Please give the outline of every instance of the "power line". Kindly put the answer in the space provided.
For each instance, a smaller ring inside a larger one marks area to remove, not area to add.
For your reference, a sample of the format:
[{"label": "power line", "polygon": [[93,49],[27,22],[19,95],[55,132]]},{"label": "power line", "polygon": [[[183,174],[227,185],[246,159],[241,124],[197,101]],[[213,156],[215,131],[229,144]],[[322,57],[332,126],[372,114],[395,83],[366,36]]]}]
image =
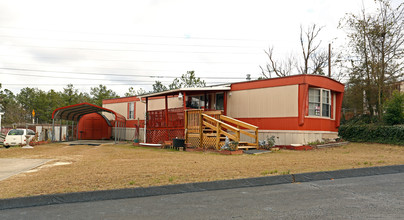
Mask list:
[{"label": "power line", "polygon": [[[5,72],[1,73],[7,75],[12,75],[28,77],[41,77],[46,78],[59,79],[63,79],[80,80],[87,80],[106,81],[115,81],[119,82],[123,81],[123,82],[127,81],[131,81],[132,80],[124,79],[126,80],[120,79],[106,79],[88,78],[74,78],[70,77],[56,76],[47,76],[43,75],[29,74],[9,73],[3,73]],[[141,81],[145,81],[147,80],[143,80]]]},{"label": "power line", "polygon": [[252,42],[257,41],[268,41],[264,39],[257,39],[235,38],[226,38],[204,37],[183,36],[182,37],[178,36],[150,35],[128,34],[117,34],[94,32],[69,31],[65,30],[57,30],[41,29],[14,27],[10,27],[0,26],[0,28],[5,29],[29,30],[38,31],[52,32],[71,33],[79,34],[96,35],[117,36],[125,36],[136,37],[157,38],[179,39],[184,39],[191,40],[189,39],[208,40],[212,40],[233,41],[248,41]]},{"label": "power line", "polygon": [[[94,75],[112,76],[119,77],[117,76],[132,77],[138,77],[159,78],[178,78],[178,76],[174,76],[156,75],[149,75],[129,74],[109,74],[105,73],[87,72],[81,72],[67,71],[47,70],[33,69],[13,68],[0,68],[1,69],[6,70],[21,71],[36,72],[57,73],[75,74]],[[203,76],[198,78],[209,79],[228,79],[228,77],[216,76],[218,77],[212,76],[214,77],[206,76]],[[35,76],[40,76],[42,75],[29,75],[13,73],[3,73],[6,74],[14,75]],[[234,79],[244,79],[244,77],[231,77]],[[42,76],[44,77],[50,77],[50,76]],[[56,76],[52,76],[51,77],[55,77]]]},{"label": "power line", "polygon": [[25,45],[11,45],[9,46],[18,47],[41,48],[54,49],[78,50],[102,51],[107,51],[128,52],[136,52],[157,53],[175,53],[196,54],[260,54],[262,53],[254,52],[229,52],[231,51],[225,52],[205,51],[173,51],[155,50],[151,50],[131,49],[112,49],[108,48],[108,49],[104,48],[100,49],[101,48],[93,48],[73,47],[57,47],[45,46]]},{"label": "power line", "polygon": [[[131,71],[150,72],[182,72],[187,71],[187,70],[181,69],[144,69],[124,68],[107,67],[101,66],[65,66],[57,65],[58,67],[71,68],[92,68],[110,70],[117,71],[115,70]],[[46,67],[45,68],[50,66],[54,67],[54,65],[49,65],[39,64],[41,65],[35,64],[19,63],[15,63],[5,62],[7,63],[3,63],[3,65],[15,65],[20,67],[29,65],[30,66],[35,66]],[[234,71],[230,72],[226,71],[222,71],[218,72],[219,71],[204,70],[200,70],[199,68],[198,72],[209,73],[216,73],[214,74],[221,73],[230,73],[234,74],[235,72]],[[188,70],[192,70],[193,70],[193,68],[188,68]]]},{"label": "power line", "polygon": [[174,46],[195,47],[209,47],[230,48],[254,48],[259,49],[257,48],[263,49],[260,47],[243,46],[237,45],[211,45],[207,44],[203,45],[199,44],[190,44],[162,43],[154,43],[134,42],[127,42],[107,41],[98,41],[86,40],[68,39],[64,39],[44,38],[40,37],[24,36],[16,36],[4,35],[0,35],[0,37],[11,38],[17,38],[32,39],[47,40],[64,41],[75,42],[96,43],[118,44],[129,45],[141,45],[162,46]]},{"label": "power line", "polygon": [[[97,85],[97,86],[101,84],[104,85],[114,86],[127,85],[152,85],[152,83],[140,82],[137,82],[133,83],[54,83],[50,84],[40,83],[30,83],[29,86],[65,86],[69,84],[71,84],[74,86],[86,86]],[[4,86],[23,86],[27,87],[27,83],[1,83],[3,87]],[[219,84],[224,84],[224,82],[209,82],[208,85]],[[235,81],[233,82],[227,82],[230,83],[238,82],[240,81]]]},{"label": "power line", "polygon": [[[119,62],[138,62],[143,63],[141,62],[148,63],[180,63],[184,64],[189,63],[202,63],[221,64],[256,64],[256,62],[241,62],[231,61],[227,62],[221,61],[176,61],[156,60],[135,60],[109,59],[87,59],[92,61]],[[41,56],[22,56],[20,55],[16,56],[10,55],[6,55],[0,54],[0,56],[13,57],[27,57],[32,58],[51,59],[55,59],[55,57]]]}]

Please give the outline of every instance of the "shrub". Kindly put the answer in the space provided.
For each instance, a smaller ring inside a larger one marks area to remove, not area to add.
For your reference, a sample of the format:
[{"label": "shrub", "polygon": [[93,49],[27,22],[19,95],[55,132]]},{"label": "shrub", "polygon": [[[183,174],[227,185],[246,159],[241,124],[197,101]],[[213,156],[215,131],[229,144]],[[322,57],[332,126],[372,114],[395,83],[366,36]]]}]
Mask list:
[{"label": "shrub", "polygon": [[238,149],[239,142],[235,141],[231,141],[229,145],[230,150],[229,148],[229,150],[234,151]]},{"label": "shrub", "polygon": [[379,123],[379,120],[377,116],[372,116],[368,114],[361,114],[355,116],[349,120],[341,120],[341,125],[362,125],[371,124],[375,124]]},{"label": "shrub", "polygon": [[356,142],[370,142],[391,144],[404,145],[404,126],[392,126],[374,125],[341,125],[339,129],[339,136],[346,140]]},{"label": "shrub", "polygon": [[394,91],[391,98],[385,102],[385,111],[384,116],[383,118],[386,124],[393,125],[400,124],[404,124],[404,93],[401,94],[400,92],[396,91]]},{"label": "shrub", "polygon": [[266,140],[260,141],[259,140],[259,144],[260,148],[263,148],[268,150],[272,148],[275,144],[275,136],[268,137],[267,135]]}]

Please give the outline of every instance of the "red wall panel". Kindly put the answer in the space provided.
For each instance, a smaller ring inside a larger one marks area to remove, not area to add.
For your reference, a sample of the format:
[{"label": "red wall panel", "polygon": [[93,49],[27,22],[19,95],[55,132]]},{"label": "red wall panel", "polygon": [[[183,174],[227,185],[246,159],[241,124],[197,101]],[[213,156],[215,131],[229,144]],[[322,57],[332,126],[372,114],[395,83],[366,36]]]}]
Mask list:
[{"label": "red wall panel", "polygon": [[237,118],[237,119],[251,124],[259,127],[259,130],[302,130],[323,131],[327,131],[338,132],[335,121],[325,118],[317,118],[305,117],[303,126],[299,126],[299,117],[278,117],[276,118]]},{"label": "red wall panel", "polygon": [[110,139],[111,137],[111,128],[103,117],[97,113],[93,113],[85,115],[81,118],[78,125],[79,133],[79,139],[84,140],[101,140]]}]

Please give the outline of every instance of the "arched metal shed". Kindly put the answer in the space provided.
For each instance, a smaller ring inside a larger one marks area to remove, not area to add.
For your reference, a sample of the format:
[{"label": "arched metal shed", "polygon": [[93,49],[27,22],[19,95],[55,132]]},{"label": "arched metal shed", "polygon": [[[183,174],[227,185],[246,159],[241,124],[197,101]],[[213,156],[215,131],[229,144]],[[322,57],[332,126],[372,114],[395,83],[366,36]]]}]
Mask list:
[{"label": "arched metal shed", "polygon": [[[98,106],[88,103],[81,103],[79,104],[71,105],[58,108],[53,111],[52,116],[53,123],[52,124],[52,141],[55,141],[55,123],[59,119],[60,122],[59,125],[62,126],[62,120],[65,120],[65,124],[66,122],[68,126],[69,121],[71,121],[72,130],[71,134],[72,138],[67,136],[67,139],[74,139],[75,134],[74,130],[75,126],[77,127],[80,120],[84,115],[92,113],[97,113],[103,116],[105,120],[109,120],[110,123],[114,128],[114,135],[115,143],[120,140],[125,139],[126,118],[112,110]],[[113,119],[111,121],[102,113],[107,113],[111,114]],[[76,129],[76,140],[78,136],[78,129]],[[62,140],[61,136],[58,140]],[[62,132],[59,132],[60,137]],[[66,133],[69,134],[69,132]]]}]

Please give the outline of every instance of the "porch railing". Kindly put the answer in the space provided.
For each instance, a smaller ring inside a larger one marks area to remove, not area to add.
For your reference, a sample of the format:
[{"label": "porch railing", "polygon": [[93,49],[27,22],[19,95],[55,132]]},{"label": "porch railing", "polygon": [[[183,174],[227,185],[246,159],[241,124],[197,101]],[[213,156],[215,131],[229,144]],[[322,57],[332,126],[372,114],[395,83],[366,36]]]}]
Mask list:
[{"label": "porch railing", "polygon": [[166,118],[165,110],[158,110],[148,111],[147,116],[147,121],[146,119],[147,126],[146,143],[162,143],[165,141],[171,140],[174,138],[184,138],[184,112],[183,108],[174,108],[172,109],[168,109],[167,115],[168,117]]},{"label": "porch railing", "polygon": [[[240,134],[241,133],[250,137],[254,139],[253,145],[254,144],[256,144],[258,147],[258,127],[233,118],[227,116],[221,115],[220,118],[220,120],[230,124],[234,124],[239,130],[240,129]],[[243,128],[245,129],[241,129],[239,128]],[[248,131],[253,131],[251,132]]]},{"label": "porch railing", "polygon": [[[221,111],[186,110],[185,115],[185,136],[186,142],[190,143],[193,146],[204,148],[212,148],[219,149],[221,144],[227,136],[232,141],[239,142],[239,148],[250,148],[258,147],[258,127],[241,121],[221,114]],[[254,140],[252,143],[240,141],[241,133],[250,137]]]},{"label": "porch railing", "polygon": [[[202,126],[200,127],[205,127],[211,129],[216,136],[215,148],[218,149],[220,144],[221,138],[222,135],[229,138],[229,140],[236,141],[234,142],[239,142],[240,140],[240,129],[234,127],[221,121],[210,116],[206,114],[201,114],[202,122]],[[203,135],[203,131],[200,136],[201,140],[201,143],[203,143],[203,138],[207,138],[207,135]],[[229,133],[231,132],[235,133],[233,134]]]}]

